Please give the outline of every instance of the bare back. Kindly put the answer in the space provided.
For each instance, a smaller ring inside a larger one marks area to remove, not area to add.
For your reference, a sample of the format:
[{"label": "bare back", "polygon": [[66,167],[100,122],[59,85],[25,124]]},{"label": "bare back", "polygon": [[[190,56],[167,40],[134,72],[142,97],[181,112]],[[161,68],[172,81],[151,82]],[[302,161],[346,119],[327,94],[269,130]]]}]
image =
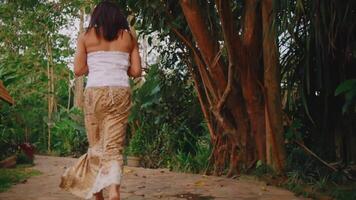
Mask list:
[{"label": "bare back", "polygon": [[116,40],[112,41],[107,41],[103,38],[101,37],[97,37],[94,29],[90,29],[85,35],[84,33],[84,40],[87,53],[98,51],[120,51],[124,52],[131,53],[132,50],[134,45],[134,41],[133,38],[128,31],[121,31],[121,32]]}]

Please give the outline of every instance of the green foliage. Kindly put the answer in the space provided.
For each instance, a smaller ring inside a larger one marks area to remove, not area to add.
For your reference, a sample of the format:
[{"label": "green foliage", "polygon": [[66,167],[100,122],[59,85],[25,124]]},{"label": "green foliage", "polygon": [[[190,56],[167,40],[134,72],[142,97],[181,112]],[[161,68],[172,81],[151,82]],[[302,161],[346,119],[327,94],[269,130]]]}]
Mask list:
[{"label": "green foliage", "polygon": [[262,177],[267,174],[271,176],[275,176],[277,175],[275,171],[270,167],[272,166],[267,165],[260,160],[258,160],[256,165],[255,170],[254,168],[253,174],[258,177]]},{"label": "green foliage", "polygon": [[[0,149],[1,153],[0,155],[0,159],[6,158],[7,156],[15,154],[18,150],[18,145],[24,142],[26,138],[25,137],[24,130],[21,126],[22,119],[20,118],[18,113],[16,113],[22,110],[6,104],[1,106],[0,113]],[[11,114],[15,112],[15,115]]]},{"label": "green foliage", "polygon": [[[276,12],[274,23],[278,30],[278,41],[280,53],[282,89],[285,105],[285,110],[291,119],[298,119],[303,125],[303,140],[310,143],[309,147],[324,159],[329,160],[335,160],[334,138],[338,134],[334,127],[338,124],[343,124],[343,126],[352,127],[352,120],[346,118],[354,118],[355,93],[352,89],[354,83],[356,59],[354,54],[356,47],[356,30],[354,24],[356,5],[353,0],[346,0],[341,3],[336,3],[332,0],[314,1],[310,0],[300,1],[302,0],[287,1],[275,0],[273,5]],[[352,116],[344,117],[347,111]]]},{"label": "green foliage", "polygon": [[197,154],[193,155],[190,153],[185,153],[179,150],[178,151],[172,163],[170,163],[170,168],[181,171],[195,173],[204,172],[207,168],[209,164],[209,159],[211,152],[210,138],[206,134],[205,138],[203,135],[196,144],[196,153]]},{"label": "green foliage", "polygon": [[[150,72],[146,75],[146,79],[143,85],[133,91],[133,105],[134,105],[131,110],[131,114],[128,121],[132,122],[139,119],[144,122],[146,116],[142,115],[141,111],[146,108],[153,107],[157,105],[158,105],[160,97],[160,93],[159,93],[161,89],[160,84],[159,70],[156,64],[150,67]],[[154,114],[158,114],[157,110],[153,109],[147,109],[147,112],[150,113]]]},{"label": "green foliage", "polygon": [[300,141],[304,138],[302,138],[302,133],[300,131],[302,127],[302,124],[300,120],[299,119],[295,119],[292,123],[287,129],[285,135],[285,139],[291,141],[298,140],[296,141]]},{"label": "green foliage", "polygon": [[330,172],[330,169],[326,167],[307,154],[301,149],[297,146],[293,144],[288,144],[287,147],[288,152],[287,165],[287,179],[283,186],[299,195],[302,195],[308,197],[323,196],[327,195],[332,196],[336,199],[351,199],[356,195],[355,190],[355,184],[346,180],[344,175],[341,171],[339,172]]},{"label": "green foliage", "polygon": [[129,146],[128,146],[126,150],[126,154],[128,154],[132,156],[139,157],[140,157],[145,154],[145,152],[147,144],[145,143],[145,139],[143,133],[139,132],[143,130],[139,129],[138,129],[133,135],[130,140]]},{"label": "green foliage", "polygon": [[34,164],[34,160],[30,158],[24,153],[22,152],[24,151],[19,151],[21,152],[17,153],[16,158],[16,165],[23,164],[27,164],[32,165]]},{"label": "green foliage", "polygon": [[32,176],[36,176],[41,174],[40,172],[31,168],[30,169],[28,165],[20,165],[13,169],[0,169],[0,192],[4,192],[5,191],[13,185],[17,183],[19,183],[27,179]]},{"label": "green foliage", "polygon": [[[72,56],[74,52],[70,45],[70,38],[62,33],[61,30],[76,17],[82,1],[62,1],[58,2],[48,1],[27,0],[29,1],[6,1],[0,4],[0,19],[1,23],[0,40],[0,79],[3,80],[11,95],[15,100],[15,105],[11,107],[7,105],[1,106],[0,111],[0,130],[1,137],[0,141],[1,157],[5,157],[16,152],[17,145],[24,142],[32,143],[36,145],[36,149],[44,152],[47,148],[47,138],[46,134],[47,122],[47,112],[48,82],[47,68],[49,64],[53,65],[55,76],[54,82],[56,101],[57,105],[67,105],[68,95],[68,77],[70,72],[67,66],[68,56]],[[49,58],[53,58],[53,62],[49,62]]]},{"label": "green foliage", "polygon": [[176,69],[164,70],[162,65],[154,65],[149,68],[148,74],[145,77],[145,81],[133,91],[133,104],[131,116],[129,117],[130,131],[131,135],[128,147],[125,151],[130,155],[140,156],[145,166],[150,167],[168,167],[173,169],[197,172],[202,170],[206,167],[211,150],[208,135],[200,109],[194,92],[192,83],[186,75],[181,73]]},{"label": "green foliage", "polygon": [[349,79],[351,80],[347,80],[341,83],[340,84],[336,89],[335,94],[336,96],[342,94],[346,95],[345,96],[345,102],[343,106],[342,110],[344,114],[350,109],[351,113],[352,112],[352,108],[354,109],[353,112],[356,112],[356,79]]},{"label": "green foliage", "polygon": [[84,117],[82,112],[78,108],[73,108],[69,110],[62,107],[59,112],[57,112],[55,117],[54,124],[53,129],[52,127],[53,138],[52,142],[53,146],[52,150],[60,155],[70,155],[79,156],[86,152],[88,145],[84,124]]},{"label": "green foliage", "polygon": [[294,144],[289,144],[287,147],[288,153],[287,164],[288,170],[293,176],[295,179],[296,177],[300,180],[309,184],[315,183],[330,174],[329,169],[327,169],[318,162],[313,158],[308,155],[300,148]]},{"label": "green foliage", "polygon": [[356,185],[354,184],[353,186],[345,188],[337,188],[333,190],[331,195],[337,200],[347,200],[356,199]]}]

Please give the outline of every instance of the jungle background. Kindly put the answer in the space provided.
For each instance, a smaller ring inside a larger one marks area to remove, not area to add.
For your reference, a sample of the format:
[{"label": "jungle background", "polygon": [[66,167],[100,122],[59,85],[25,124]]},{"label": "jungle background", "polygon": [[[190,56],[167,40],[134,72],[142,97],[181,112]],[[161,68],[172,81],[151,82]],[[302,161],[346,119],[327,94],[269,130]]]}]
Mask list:
[{"label": "jungle background", "polygon": [[[241,1],[199,0],[117,0],[139,37],[144,64],[144,77],[131,81],[133,93],[133,106],[129,124],[125,154],[140,157],[143,166],[153,168],[163,167],[178,171],[219,175],[235,178],[243,174],[253,174],[274,184],[281,185],[300,194],[315,196],[324,193],[337,199],[355,199],[356,159],[356,78],[356,2],[352,0],[249,0]],[[1,101],[0,114],[0,159],[18,153],[19,162],[27,161],[20,144],[28,143],[34,146],[37,153],[77,157],[87,151],[87,145],[82,108],[84,77],[75,78],[71,69],[77,34],[85,30],[85,20],[97,1],[62,0],[58,1],[26,0],[19,1],[1,0],[0,7],[0,78],[16,102],[13,106]]]}]

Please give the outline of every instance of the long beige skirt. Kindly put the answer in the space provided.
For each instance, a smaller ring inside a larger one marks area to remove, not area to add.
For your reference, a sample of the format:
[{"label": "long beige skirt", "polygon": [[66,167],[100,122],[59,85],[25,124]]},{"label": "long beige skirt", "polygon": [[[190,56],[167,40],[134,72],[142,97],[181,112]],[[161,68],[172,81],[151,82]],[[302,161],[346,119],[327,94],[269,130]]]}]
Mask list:
[{"label": "long beige skirt", "polygon": [[67,168],[62,176],[60,186],[63,189],[70,192],[75,195],[85,199],[90,199],[95,193],[99,192],[106,187],[115,184],[120,185],[123,172],[123,158],[122,154],[126,132],[127,121],[131,105],[131,92],[130,88],[124,87],[111,87],[105,86],[103,87],[90,87],[85,89],[84,96],[84,104],[85,124],[89,145],[87,153],[81,156],[74,166]]}]

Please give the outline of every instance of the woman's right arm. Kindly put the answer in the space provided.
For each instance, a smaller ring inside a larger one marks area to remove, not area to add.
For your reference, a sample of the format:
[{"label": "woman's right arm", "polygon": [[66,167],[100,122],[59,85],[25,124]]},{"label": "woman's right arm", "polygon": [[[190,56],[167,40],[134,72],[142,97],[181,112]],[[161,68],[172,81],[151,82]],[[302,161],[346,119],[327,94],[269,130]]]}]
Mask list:
[{"label": "woman's right arm", "polygon": [[74,74],[78,77],[83,75],[87,75],[89,71],[88,69],[87,62],[87,54],[84,39],[84,34],[82,34],[78,37],[76,53],[74,60]]},{"label": "woman's right arm", "polygon": [[138,46],[137,39],[136,38],[132,36],[133,46],[133,47],[130,54],[130,59],[131,65],[128,70],[128,75],[132,77],[140,77],[142,73],[141,60],[139,52],[139,48]]}]

